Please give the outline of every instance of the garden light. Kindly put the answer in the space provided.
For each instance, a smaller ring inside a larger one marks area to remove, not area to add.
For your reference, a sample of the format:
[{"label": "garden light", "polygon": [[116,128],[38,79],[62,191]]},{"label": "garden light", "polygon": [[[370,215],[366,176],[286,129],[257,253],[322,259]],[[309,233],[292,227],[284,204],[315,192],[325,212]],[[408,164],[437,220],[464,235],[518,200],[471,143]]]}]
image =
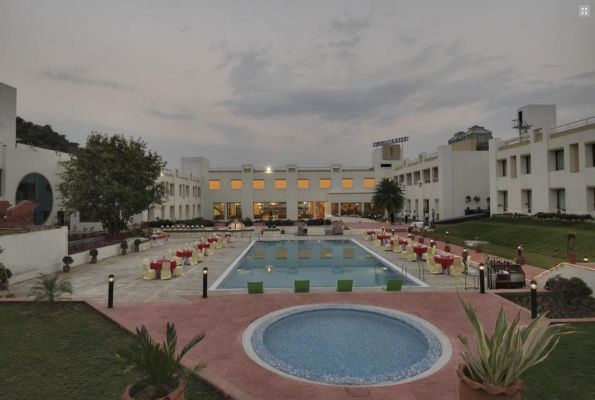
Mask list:
[{"label": "garden light", "polygon": [[537,282],[533,279],[530,283],[531,297],[531,316],[534,320],[537,316]]},{"label": "garden light", "polygon": [[585,263],[588,263],[589,262],[589,258],[585,256],[583,259],[584,264]]},{"label": "garden light", "polygon": [[485,284],[484,280],[485,266],[483,263],[480,263],[478,269],[479,267],[479,271],[480,279],[479,277],[480,283],[480,293],[484,294],[485,292]]},{"label": "garden light", "polygon": [[207,290],[208,272],[208,267],[203,267],[203,298],[207,298],[208,296]]},{"label": "garden light", "polygon": [[110,309],[114,307],[114,302],[113,300],[114,294],[115,276],[111,273],[108,278],[108,309]]}]

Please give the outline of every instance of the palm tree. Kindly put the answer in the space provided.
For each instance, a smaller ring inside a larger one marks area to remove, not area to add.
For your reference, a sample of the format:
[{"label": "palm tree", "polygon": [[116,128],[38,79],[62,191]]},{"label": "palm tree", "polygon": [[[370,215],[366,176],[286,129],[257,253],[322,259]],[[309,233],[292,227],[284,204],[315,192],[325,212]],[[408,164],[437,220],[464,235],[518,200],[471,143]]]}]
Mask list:
[{"label": "palm tree", "polygon": [[385,211],[389,213],[394,212],[398,212],[404,208],[405,198],[402,190],[399,184],[396,180],[388,179],[383,179],[376,185],[372,199],[373,204],[375,209]]},{"label": "palm tree", "polygon": [[28,297],[34,297],[35,302],[47,301],[53,304],[57,299],[65,294],[73,295],[73,287],[68,278],[63,279],[59,279],[60,272],[55,274],[47,275],[40,274],[36,279],[36,283],[29,291]]}]

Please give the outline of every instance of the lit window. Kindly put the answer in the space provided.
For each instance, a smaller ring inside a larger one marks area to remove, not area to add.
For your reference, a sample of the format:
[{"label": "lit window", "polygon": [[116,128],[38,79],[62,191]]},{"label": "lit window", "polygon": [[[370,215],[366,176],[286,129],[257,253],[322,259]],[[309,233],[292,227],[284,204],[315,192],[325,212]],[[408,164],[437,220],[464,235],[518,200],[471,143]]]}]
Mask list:
[{"label": "lit window", "polygon": [[342,181],[342,188],[347,189],[351,189],[354,187],[354,183],[352,178],[343,178]]},{"label": "lit window", "polygon": [[374,188],[375,186],[375,179],[373,178],[364,178],[364,188]]},{"label": "lit window", "polygon": [[265,189],[265,183],[264,179],[254,179],[253,182],[253,189],[257,190],[261,190]]},{"label": "lit window", "polygon": [[234,179],[230,180],[230,188],[233,190],[241,190],[242,188],[242,180],[238,179]]},{"label": "lit window", "polygon": [[309,179],[298,179],[298,189],[308,189],[309,187]]},{"label": "lit window", "polygon": [[209,180],[209,190],[220,190],[220,180]]},{"label": "lit window", "polygon": [[319,182],[319,188],[324,189],[330,189],[331,187],[331,179],[327,178],[321,178]]},{"label": "lit window", "polygon": [[276,179],[275,182],[275,189],[286,189],[287,186],[286,181],[285,179]]}]

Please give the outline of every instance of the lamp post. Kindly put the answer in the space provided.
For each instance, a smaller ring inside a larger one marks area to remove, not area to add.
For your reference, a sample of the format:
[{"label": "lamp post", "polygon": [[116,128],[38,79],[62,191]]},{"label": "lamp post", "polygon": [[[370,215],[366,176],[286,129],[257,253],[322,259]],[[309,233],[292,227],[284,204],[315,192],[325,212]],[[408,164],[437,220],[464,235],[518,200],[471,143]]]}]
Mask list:
[{"label": "lamp post", "polygon": [[203,267],[203,293],[202,297],[205,298],[209,297],[208,296],[207,291],[208,271],[208,267]]},{"label": "lamp post", "polygon": [[480,289],[480,293],[484,294],[485,292],[485,284],[484,280],[485,266],[483,263],[480,263],[478,268],[479,268]]},{"label": "lamp post", "polygon": [[108,278],[108,309],[110,309],[114,307],[113,300],[114,294],[115,276],[111,273]]},{"label": "lamp post", "polygon": [[430,247],[433,248],[435,244],[433,238],[430,243]]},{"label": "lamp post", "polygon": [[589,261],[589,259],[586,255],[583,259],[584,264],[585,263],[588,263]]},{"label": "lamp post", "polygon": [[530,283],[531,297],[531,316],[534,320],[537,316],[537,282],[533,279]]}]

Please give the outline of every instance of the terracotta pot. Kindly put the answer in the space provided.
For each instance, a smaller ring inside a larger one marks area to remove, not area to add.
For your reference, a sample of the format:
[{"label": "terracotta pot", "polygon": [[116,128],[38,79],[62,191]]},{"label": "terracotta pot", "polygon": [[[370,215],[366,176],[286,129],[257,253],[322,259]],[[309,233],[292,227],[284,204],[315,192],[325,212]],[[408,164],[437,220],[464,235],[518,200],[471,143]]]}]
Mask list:
[{"label": "terracotta pot", "polygon": [[140,250],[141,249],[137,246],[135,246],[134,249],[135,252],[139,252]]},{"label": "terracotta pot", "polygon": [[575,254],[567,254],[566,257],[566,261],[571,264],[576,264],[577,260],[577,255]]},{"label": "terracotta pot", "polygon": [[127,250],[123,249],[122,248],[121,254],[124,256],[127,254]]},{"label": "terracotta pot", "polygon": [[70,271],[70,267],[71,269],[70,265],[63,265],[63,273],[69,273]]},{"label": "terracotta pot", "polygon": [[0,282],[0,290],[8,290],[8,281],[4,282]]},{"label": "terracotta pot", "polygon": [[446,252],[450,252],[451,250],[449,245],[445,245],[444,250]]},{"label": "terracotta pot", "polygon": [[91,264],[95,264],[97,263],[97,259],[96,257],[92,257],[90,262]]},{"label": "terracotta pot", "polygon": [[490,386],[478,383],[470,379],[467,375],[465,364],[459,364],[457,371],[457,375],[460,379],[459,388],[459,400],[490,400],[494,399],[498,400],[502,399],[521,400],[521,391],[524,385],[523,381],[519,380],[511,386],[507,387],[498,387]]},{"label": "terracotta pot", "polygon": [[[186,381],[182,380],[179,384],[178,388],[168,395],[168,396],[157,399],[159,400],[185,400],[184,391],[186,385]],[[135,385],[129,385],[126,389],[124,393],[121,398],[123,400],[134,400],[130,392]]]}]

